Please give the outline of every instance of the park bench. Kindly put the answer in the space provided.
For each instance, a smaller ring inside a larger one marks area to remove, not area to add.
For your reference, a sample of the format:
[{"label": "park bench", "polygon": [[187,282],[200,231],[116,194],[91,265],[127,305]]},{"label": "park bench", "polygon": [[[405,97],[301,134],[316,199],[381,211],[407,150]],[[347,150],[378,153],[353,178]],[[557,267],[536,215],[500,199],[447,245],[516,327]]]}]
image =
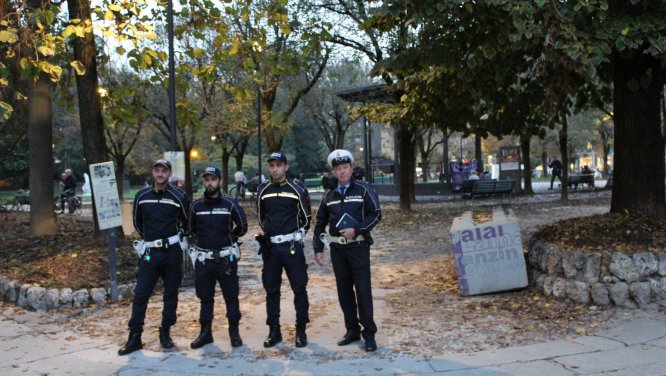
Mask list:
[{"label": "park bench", "polygon": [[323,185],[321,183],[321,179],[317,180],[309,179],[304,179],[303,183],[308,189],[315,188],[319,188]]},{"label": "park bench", "polygon": [[510,195],[513,191],[514,186],[515,182],[514,180],[476,180],[471,191],[463,193],[462,198],[470,198],[487,196],[500,195]]},{"label": "park bench", "polygon": [[[475,183],[479,181],[478,179],[476,180],[471,180],[467,179],[462,181],[461,186],[459,190],[460,193],[467,193],[471,192],[473,188]],[[483,181],[496,181],[496,179],[483,179]]]},{"label": "park bench", "polygon": [[581,184],[586,184],[588,189],[593,189],[594,187],[594,175],[592,174],[584,174],[582,175],[570,175],[568,178],[567,183],[568,187],[570,187],[574,186],[574,189],[577,189],[578,185]]},{"label": "park bench", "polygon": [[498,195],[506,195],[506,194],[510,195],[513,193],[515,182],[514,180],[500,180],[496,183],[493,194]]}]

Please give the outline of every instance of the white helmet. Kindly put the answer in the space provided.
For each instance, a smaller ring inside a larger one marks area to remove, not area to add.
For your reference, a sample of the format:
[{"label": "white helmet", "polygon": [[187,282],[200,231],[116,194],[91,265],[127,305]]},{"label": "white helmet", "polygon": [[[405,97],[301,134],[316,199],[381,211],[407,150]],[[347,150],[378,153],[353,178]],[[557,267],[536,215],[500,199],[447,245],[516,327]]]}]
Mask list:
[{"label": "white helmet", "polygon": [[330,153],[327,159],[328,163],[330,167],[334,167],[339,164],[346,163],[350,163],[350,165],[353,165],[354,161],[353,155],[349,151],[342,149],[337,149]]}]

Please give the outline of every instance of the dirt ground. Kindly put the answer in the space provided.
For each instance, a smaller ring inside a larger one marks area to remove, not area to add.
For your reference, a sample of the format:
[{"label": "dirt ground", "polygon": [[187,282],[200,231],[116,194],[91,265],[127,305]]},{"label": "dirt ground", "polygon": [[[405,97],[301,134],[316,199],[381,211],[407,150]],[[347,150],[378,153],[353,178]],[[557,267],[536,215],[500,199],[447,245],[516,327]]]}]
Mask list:
[{"label": "dirt ground", "polygon": [[[383,203],[383,220],[374,231],[375,243],[371,251],[376,320],[379,328],[378,341],[383,350],[429,357],[448,352],[468,352],[512,346],[593,333],[597,329],[618,325],[626,318],[644,315],[663,315],[665,306],[651,311],[630,310],[613,307],[581,306],[546,298],[532,288],[472,297],[461,297],[458,293],[458,286],[449,231],[454,217],[468,210],[478,213],[490,212],[493,206],[501,204],[512,209],[519,220],[525,250],[530,237],[544,225],[567,219],[603,214],[609,212],[610,192],[588,192],[574,195],[568,203],[560,202],[555,194],[530,197],[516,197],[511,200],[427,201],[416,204],[412,213],[400,213],[395,203]],[[324,268],[315,264],[309,234],[306,249],[309,263],[310,330],[339,338],[344,330],[336,293],[334,277],[328,256]],[[255,219],[250,218],[250,232],[244,237],[243,254],[240,264],[242,326],[244,337],[266,336],[264,294],[261,284],[261,260],[250,243],[251,235],[259,230]],[[114,305],[51,313],[48,319],[95,336],[107,337],[120,344],[127,338],[125,329],[130,310],[129,301]],[[198,332],[198,301],[191,287],[184,287],[180,296],[179,321],[172,329],[174,337],[193,339]],[[292,296],[285,277],[282,292],[283,321],[288,324],[293,322]],[[151,301],[146,325],[153,328],[158,325],[161,312],[161,297],[157,294]],[[218,292],[215,309],[218,318],[222,318],[225,310]],[[87,251],[85,247],[72,256],[71,252],[66,254],[72,263]],[[585,229],[586,219],[573,219],[570,231],[580,222]],[[153,337],[149,348],[159,349]],[[219,330],[223,330],[224,320],[220,319]],[[658,238],[654,246],[664,247]]]}]

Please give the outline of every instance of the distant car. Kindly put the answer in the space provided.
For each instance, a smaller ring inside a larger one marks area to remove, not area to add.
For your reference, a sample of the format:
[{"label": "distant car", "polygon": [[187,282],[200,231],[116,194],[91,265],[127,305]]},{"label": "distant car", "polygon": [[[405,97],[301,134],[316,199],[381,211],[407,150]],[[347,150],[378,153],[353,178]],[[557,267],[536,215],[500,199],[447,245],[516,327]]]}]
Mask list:
[{"label": "distant car", "polygon": [[[170,178],[170,184],[182,190],[185,190],[185,181],[182,179],[177,177],[174,177]],[[198,188],[199,188],[198,184],[194,181],[193,180],[192,187],[192,191],[194,192],[198,192]]]},{"label": "distant car", "polygon": [[185,181],[182,179],[178,177],[172,177],[169,179],[169,183],[173,186],[183,189],[185,185]]}]

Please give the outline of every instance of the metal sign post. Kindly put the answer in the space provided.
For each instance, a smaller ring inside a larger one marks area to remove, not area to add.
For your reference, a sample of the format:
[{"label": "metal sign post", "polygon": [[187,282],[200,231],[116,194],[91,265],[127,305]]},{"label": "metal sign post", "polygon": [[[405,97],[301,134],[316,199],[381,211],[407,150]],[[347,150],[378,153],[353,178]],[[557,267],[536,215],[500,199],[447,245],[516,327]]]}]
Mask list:
[{"label": "metal sign post", "polygon": [[109,267],[111,290],[111,301],[116,302],[118,298],[116,264],[116,227],[122,226],[122,216],[113,162],[105,162],[103,163],[93,164],[89,166],[92,187],[94,193],[93,202],[96,208],[97,219],[101,230],[105,230],[108,246],[109,258]]},{"label": "metal sign post", "polygon": [[115,303],[118,299],[118,290],[117,273],[116,250],[116,228],[111,228],[105,231],[106,233],[108,248],[109,271],[110,277],[110,287],[111,302]]}]

